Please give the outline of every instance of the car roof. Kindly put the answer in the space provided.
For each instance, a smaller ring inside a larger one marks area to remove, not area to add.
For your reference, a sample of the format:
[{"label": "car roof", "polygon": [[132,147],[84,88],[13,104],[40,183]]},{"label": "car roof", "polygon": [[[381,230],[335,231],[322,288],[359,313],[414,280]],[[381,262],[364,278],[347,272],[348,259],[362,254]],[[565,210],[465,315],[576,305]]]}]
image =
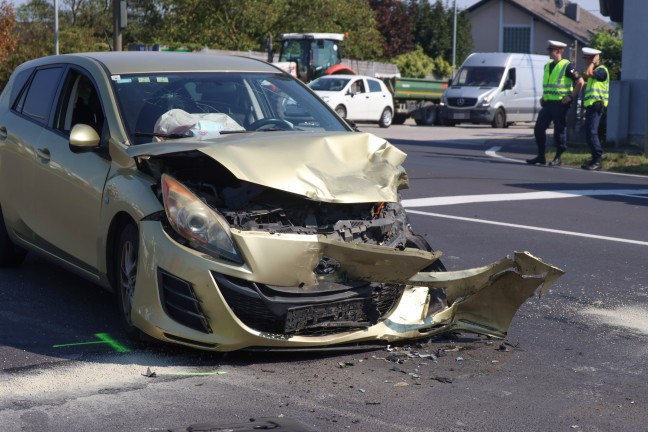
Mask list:
[{"label": "car roof", "polygon": [[47,57],[36,60],[33,63],[44,64],[67,62],[77,63],[74,60],[91,59],[102,64],[109,74],[123,74],[155,72],[211,72],[215,71],[224,72],[261,72],[284,73],[277,68],[265,62],[256,59],[236,56],[227,56],[195,53],[161,52],[121,51],[119,52],[98,52],[67,54]]},{"label": "car roof", "polygon": [[325,75],[318,78],[319,79],[337,79],[342,78],[347,79],[364,78],[368,79],[379,80],[379,79],[369,76],[362,75],[348,74],[335,74],[331,75]]}]

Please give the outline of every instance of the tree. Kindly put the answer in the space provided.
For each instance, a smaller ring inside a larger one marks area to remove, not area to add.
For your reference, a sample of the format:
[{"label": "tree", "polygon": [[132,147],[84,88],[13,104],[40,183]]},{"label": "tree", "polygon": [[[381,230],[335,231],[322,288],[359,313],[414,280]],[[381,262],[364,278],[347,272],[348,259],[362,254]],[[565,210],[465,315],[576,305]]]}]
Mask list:
[{"label": "tree", "polygon": [[15,35],[13,31],[16,24],[16,19],[15,12],[11,4],[10,4],[5,0],[0,1],[0,64],[4,63],[9,55],[15,50],[17,42]]},{"label": "tree", "polygon": [[[411,18],[414,38],[414,43],[421,46],[427,55],[433,58],[441,55],[448,63],[452,63],[452,54],[454,18],[454,9],[449,6],[447,0],[445,5],[441,0],[437,0],[433,5],[427,0],[409,0],[408,7],[409,14]],[[467,11],[463,10],[457,12],[457,27],[456,50],[455,54],[456,64],[460,64],[473,50],[470,22]]]},{"label": "tree", "polygon": [[594,34],[590,41],[590,46],[602,51],[601,58],[603,63],[608,69],[610,76],[610,80],[617,80],[621,78],[622,50],[622,36],[621,29],[617,28],[613,29],[600,29]]},{"label": "tree", "polygon": [[424,78],[431,73],[434,64],[433,59],[426,55],[420,46],[416,46],[415,50],[408,53],[397,56],[394,60],[400,72],[403,77],[420,78]]},{"label": "tree", "polygon": [[29,23],[35,22],[42,23],[53,23],[54,19],[54,8],[52,3],[45,0],[30,0],[29,2],[18,7],[17,12],[17,17],[20,22]]},{"label": "tree", "polygon": [[376,27],[375,17],[366,0],[223,0],[216,2],[207,2],[199,0],[163,0],[160,4],[162,23],[161,27],[152,32],[154,38],[160,43],[233,50],[243,50],[264,51],[266,38],[269,32],[275,35],[288,32],[312,32],[347,33],[348,37],[343,44],[347,56],[358,59],[371,59],[379,57],[382,53],[382,38]]},{"label": "tree", "polygon": [[382,46],[383,54],[385,58],[390,59],[413,50],[414,48],[412,30],[406,4],[400,0],[370,0],[369,3],[374,12],[376,17],[377,29],[382,35],[384,39]]}]

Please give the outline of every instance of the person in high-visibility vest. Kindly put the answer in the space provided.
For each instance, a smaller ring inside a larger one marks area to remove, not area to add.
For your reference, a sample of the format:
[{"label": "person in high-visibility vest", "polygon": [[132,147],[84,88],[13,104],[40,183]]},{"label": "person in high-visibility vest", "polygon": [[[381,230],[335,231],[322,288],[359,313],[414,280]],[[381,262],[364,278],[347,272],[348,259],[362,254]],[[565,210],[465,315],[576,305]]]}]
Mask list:
[{"label": "person in high-visibility vest", "polygon": [[609,94],[609,73],[605,66],[600,64],[600,57],[601,51],[593,48],[583,48],[582,51],[584,60],[587,66],[583,74],[586,81],[583,98],[583,105],[585,108],[585,128],[586,142],[590,148],[592,157],[591,161],[582,165],[582,168],[588,170],[600,170],[602,167],[602,160],[603,151],[598,134],[598,130],[601,118],[608,104]]},{"label": "person in high-visibility vest", "polygon": [[525,161],[531,165],[545,165],[546,130],[553,120],[554,128],[554,142],[556,146],[556,155],[549,165],[556,166],[562,165],[561,156],[567,148],[566,129],[567,114],[572,102],[576,100],[581,89],[584,85],[584,81],[578,72],[570,61],[562,58],[566,44],[559,41],[549,40],[547,50],[552,61],[545,66],[543,81],[543,95],[540,101],[541,107],[534,129],[534,134],[537,147],[537,157]]}]

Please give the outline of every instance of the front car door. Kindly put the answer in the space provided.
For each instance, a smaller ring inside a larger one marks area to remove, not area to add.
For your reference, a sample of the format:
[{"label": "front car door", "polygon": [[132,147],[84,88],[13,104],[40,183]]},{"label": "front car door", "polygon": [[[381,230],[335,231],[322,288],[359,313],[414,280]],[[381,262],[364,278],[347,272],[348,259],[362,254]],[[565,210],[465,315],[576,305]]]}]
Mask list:
[{"label": "front car door", "polygon": [[347,106],[347,118],[354,120],[367,120],[369,116],[369,94],[365,82],[363,78],[359,78],[355,79],[352,79],[348,87],[348,93],[345,97],[345,102]]}]

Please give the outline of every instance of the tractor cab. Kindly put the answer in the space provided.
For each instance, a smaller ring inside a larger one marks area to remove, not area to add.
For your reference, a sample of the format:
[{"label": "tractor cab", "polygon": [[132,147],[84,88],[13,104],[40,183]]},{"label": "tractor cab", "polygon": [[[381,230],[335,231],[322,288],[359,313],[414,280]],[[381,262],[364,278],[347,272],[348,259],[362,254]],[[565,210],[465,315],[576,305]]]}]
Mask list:
[{"label": "tractor cab", "polygon": [[307,83],[323,75],[339,73],[354,74],[355,72],[347,66],[340,64],[342,60],[340,47],[340,43],[344,38],[344,34],[328,33],[291,33],[282,35],[281,49],[279,57],[279,66],[296,76],[302,81]]}]

